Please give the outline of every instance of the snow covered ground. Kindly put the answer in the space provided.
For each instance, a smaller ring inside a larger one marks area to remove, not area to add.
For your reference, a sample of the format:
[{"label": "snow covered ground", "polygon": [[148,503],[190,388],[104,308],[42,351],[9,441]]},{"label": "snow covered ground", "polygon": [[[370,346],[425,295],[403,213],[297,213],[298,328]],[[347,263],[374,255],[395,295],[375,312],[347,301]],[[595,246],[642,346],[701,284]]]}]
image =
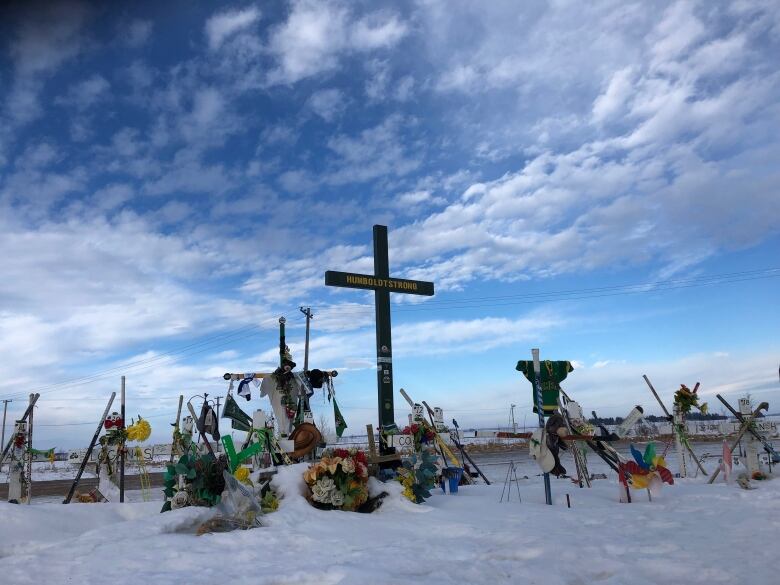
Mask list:
[{"label": "snow covered ground", "polygon": [[[758,489],[748,491],[720,482],[709,487],[701,478],[678,481],[651,502],[641,493],[635,493],[634,504],[618,504],[616,478],[594,482],[593,489],[579,489],[566,480],[553,480],[554,507],[545,506],[542,485],[531,466],[521,466],[519,486],[523,501],[499,502],[504,483],[463,487],[456,496],[437,495],[420,507],[402,499],[397,483],[381,486],[392,494],[374,515],[320,511],[310,507],[299,491],[304,464],[282,470],[274,482],[284,497],[278,511],[264,517],[264,527],[249,531],[195,536],[193,528],[213,512],[194,507],[159,515],[160,502],[113,504],[42,504],[23,506],[0,503],[0,581],[5,585],[32,583],[191,584],[219,585],[225,583],[281,584],[526,583],[563,584],[716,583],[768,585],[779,581],[773,564],[780,530],[780,481],[754,482]],[[566,508],[566,493],[571,496],[572,508]]]}]

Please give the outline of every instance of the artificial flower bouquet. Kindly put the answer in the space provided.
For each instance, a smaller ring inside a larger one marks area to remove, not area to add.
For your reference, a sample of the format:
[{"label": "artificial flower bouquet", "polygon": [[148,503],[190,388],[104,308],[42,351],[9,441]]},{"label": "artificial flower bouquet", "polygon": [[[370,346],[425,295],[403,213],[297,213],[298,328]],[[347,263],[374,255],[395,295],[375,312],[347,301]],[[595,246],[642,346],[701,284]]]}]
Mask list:
[{"label": "artificial flower bouquet", "polygon": [[402,460],[402,465],[397,470],[398,480],[403,487],[402,494],[412,502],[419,504],[431,497],[431,490],[435,487],[437,469],[436,464],[437,456],[433,448],[425,448],[417,452],[404,456]]},{"label": "artificial flower bouquet", "polygon": [[368,464],[365,452],[357,449],[341,449],[325,450],[320,461],[313,464],[304,472],[303,477],[309,489],[309,501],[316,507],[324,509],[335,509],[347,511],[355,511],[368,500]]},{"label": "artificial flower bouquet", "polygon": [[404,428],[400,434],[411,435],[414,437],[414,451],[419,452],[423,446],[431,443],[435,440],[436,432],[429,424],[424,421],[420,423],[415,423]]},{"label": "artificial flower bouquet", "polygon": [[708,410],[708,405],[705,403],[699,405],[699,398],[697,393],[698,385],[692,390],[682,383],[680,389],[675,392],[674,399],[674,404],[678,407],[680,411],[686,414],[690,412],[692,407],[699,409],[702,414],[707,414]]}]

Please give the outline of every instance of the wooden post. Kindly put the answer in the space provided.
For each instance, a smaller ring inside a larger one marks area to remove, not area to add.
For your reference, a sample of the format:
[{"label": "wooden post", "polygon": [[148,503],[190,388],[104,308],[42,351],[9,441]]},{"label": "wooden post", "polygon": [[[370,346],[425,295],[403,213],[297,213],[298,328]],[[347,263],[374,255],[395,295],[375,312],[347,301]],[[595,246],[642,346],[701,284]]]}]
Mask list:
[{"label": "wooden post", "polygon": [[681,478],[687,477],[686,453],[683,448],[683,444],[681,435],[682,429],[686,429],[685,416],[677,404],[673,405],[673,428],[676,450],[679,461],[679,474]]},{"label": "wooden post", "polygon": [[[120,476],[119,481],[120,499],[120,503],[124,503],[125,479],[125,442],[123,439],[120,445]],[[125,416],[126,416],[125,376],[121,376],[121,410],[120,414],[122,421],[121,431],[124,433],[126,426]]]}]

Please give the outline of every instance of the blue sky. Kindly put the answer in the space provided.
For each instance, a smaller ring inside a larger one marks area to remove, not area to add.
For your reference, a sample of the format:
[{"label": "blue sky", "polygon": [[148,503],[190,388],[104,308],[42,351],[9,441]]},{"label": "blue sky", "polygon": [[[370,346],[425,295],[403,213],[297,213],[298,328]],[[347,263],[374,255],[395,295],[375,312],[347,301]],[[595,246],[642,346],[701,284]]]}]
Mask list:
[{"label": "blue sky", "polygon": [[[223,371],[267,371],[276,361],[277,317],[286,315],[293,354],[302,364],[303,305],[313,306],[311,365],[340,370],[336,390],[352,433],[375,421],[376,404],[372,296],[366,292],[325,289],[325,269],[371,272],[371,225],[389,225],[391,273],[437,283],[434,299],[394,297],[395,386],[443,407],[464,426],[507,424],[510,403],[519,405],[519,420],[530,413],[530,388],[513,366],[539,346],[544,357],[575,362],[566,386],[588,411],[620,416],[636,403],[657,411],[640,376],[646,372],[669,401],[677,384],[701,382],[704,394],[750,392],[771,402],[778,393],[778,247],[778,157],[780,12],[775,2],[492,2],[483,4],[424,0],[404,2],[129,3],[123,6],[69,2],[3,8],[0,28],[0,398],[13,398],[9,418],[20,411],[24,394],[40,388],[36,441],[64,447],[86,443],[107,395],[127,376],[129,413],[151,418],[155,440],[166,440],[178,394],[224,394]],[[620,286],[671,281],[675,284],[629,290]],[[402,399],[396,395],[398,423],[407,415]],[[319,397],[314,408],[329,412]]]}]

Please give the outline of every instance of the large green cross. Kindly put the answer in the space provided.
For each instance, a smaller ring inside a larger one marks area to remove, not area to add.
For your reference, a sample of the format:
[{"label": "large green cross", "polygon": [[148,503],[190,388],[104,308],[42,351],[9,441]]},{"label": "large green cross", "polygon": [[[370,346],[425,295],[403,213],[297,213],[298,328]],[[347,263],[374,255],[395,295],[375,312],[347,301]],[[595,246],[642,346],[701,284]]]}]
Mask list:
[{"label": "large green cross", "polygon": [[331,286],[375,290],[375,300],[378,401],[378,417],[380,428],[394,423],[392,351],[391,329],[390,292],[430,296],[434,295],[434,283],[394,278],[389,276],[389,268],[387,227],[382,225],[373,225],[374,275],[367,275],[330,271],[325,273],[325,284]]}]

